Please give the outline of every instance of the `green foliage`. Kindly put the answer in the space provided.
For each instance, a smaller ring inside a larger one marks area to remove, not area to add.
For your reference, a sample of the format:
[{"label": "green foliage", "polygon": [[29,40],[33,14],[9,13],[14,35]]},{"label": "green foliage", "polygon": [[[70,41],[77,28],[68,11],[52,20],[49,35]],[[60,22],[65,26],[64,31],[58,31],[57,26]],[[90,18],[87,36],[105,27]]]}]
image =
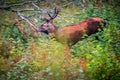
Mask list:
[{"label": "green foliage", "polygon": [[15,42],[21,42],[26,43],[27,41],[23,36],[16,26],[10,26],[6,28],[3,34],[6,38],[13,38],[13,39],[17,41]]},{"label": "green foliage", "polygon": [[[120,25],[119,27],[120,19],[120,12],[119,7],[115,8],[117,3],[110,5],[108,5],[106,0],[103,1],[106,2],[101,4],[104,4],[100,6],[97,2],[97,0],[93,0],[95,1],[89,1],[88,0],[89,4],[83,8],[83,7],[74,5],[69,7],[62,8],[62,9],[59,15],[63,17],[61,19],[57,18],[54,21],[55,24],[62,27],[66,25],[68,25],[72,23],[76,23],[86,18],[98,16],[102,18],[107,22],[106,26],[102,32],[101,31],[97,33],[90,36],[86,35],[85,35],[82,40],[72,47],[71,51],[65,46],[55,40],[54,38],[52,39],[51,40],[49,36],[42,34],[41,34],[40,38],[36,39],[30,38],[32,39],[27,40],[23,37],[19,30],[14,26],[10,26],[3,30],[1,30],[3,35],[0,35],[3,39],[0,39],[0,80],[78,80],[82,79],[87,80],[119,80],[120,78]],[[6,18],[6,22],[10,23],[10,20]],[[82,61],[83,60],[79,58],[83,58],[87,61],[86,62]],[[63,0],[59,2],[69,2],[64,0]],[[74,0],[72,1],[76,2],[80,1]],[[84,65],[85,69],[80,65]],[[16,3],[16,0],[12,1]],[[96,37],[97,35],[98,39],[97,41]],[[83,62],[82,64],[79,62]],[[79,0],[82,1],[84,0]],[[41,23],[43,22],[38,22]],[[70,53],[72,52],[73,54]]]}]

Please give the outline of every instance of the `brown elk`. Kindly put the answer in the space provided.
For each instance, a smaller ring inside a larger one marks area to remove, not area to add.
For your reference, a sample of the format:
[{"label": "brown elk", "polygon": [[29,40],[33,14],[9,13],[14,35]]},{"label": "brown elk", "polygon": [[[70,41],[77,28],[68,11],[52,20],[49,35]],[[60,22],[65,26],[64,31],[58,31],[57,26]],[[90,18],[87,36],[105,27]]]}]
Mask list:
[{"label": "brown elk", "polygon": [[54,10],[54,14],[52,15],[48,13],[49,17],[50,18],[42,18],[42,20],[46,23],[44,23],[37,27],[37,31],[46,33],[47,34],[51,35],[57,39],[55,40],[59,40],[58,41],[66,44],[70,46],[74,45],[76,43],[81,39],[82,39],[83,35],[85,34],[90,35],[95,33],[99,31],[98,29],[101,28],[102,30],[102,24],[106,23],[104,21],[104,20],[99,17],[97,17],[89,18],[78,23],[74,25],[69,25],[65,27],[58,27],[52,23],[52,20],[58,15],[59,11],[55,8]]}]

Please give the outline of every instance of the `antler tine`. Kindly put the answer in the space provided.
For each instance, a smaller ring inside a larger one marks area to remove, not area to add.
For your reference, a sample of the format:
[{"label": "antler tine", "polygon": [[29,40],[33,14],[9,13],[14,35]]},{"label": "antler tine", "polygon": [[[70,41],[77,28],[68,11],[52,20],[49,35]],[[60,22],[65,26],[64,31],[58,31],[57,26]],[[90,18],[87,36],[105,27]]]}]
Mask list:
[{"label": "antler tine", "polygon": [[50,20],[54,18],[50,15],[51,14],[47,12],[48,16],[49,14]]},{"label": "antler tine", "polygon": [[54,19],[58,14],[59,12],[55,6],[53,15],[49,15],[51,14],[49,12],[48,14],[50,18],[50,20]]},{"label": "antler tine", "polygon": [[54,10],[54,12],[55,10],[54,15],[55,13],[54,18],[58,15],[59,12],[55,6]]}]

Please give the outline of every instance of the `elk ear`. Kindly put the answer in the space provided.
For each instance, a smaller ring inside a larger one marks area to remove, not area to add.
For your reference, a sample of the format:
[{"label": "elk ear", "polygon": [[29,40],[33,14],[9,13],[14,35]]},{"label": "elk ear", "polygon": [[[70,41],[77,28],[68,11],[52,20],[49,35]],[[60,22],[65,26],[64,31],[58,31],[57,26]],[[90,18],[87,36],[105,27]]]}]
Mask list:
[{"label": "elk ear", "polygon": [[41,17],[41,19],[42,21],[46,21],[46,18]]},{"label": "elk ear", "polygon": [[46,18],[41,18],[41,20],[46,22],[50,22],[51,21]]}]

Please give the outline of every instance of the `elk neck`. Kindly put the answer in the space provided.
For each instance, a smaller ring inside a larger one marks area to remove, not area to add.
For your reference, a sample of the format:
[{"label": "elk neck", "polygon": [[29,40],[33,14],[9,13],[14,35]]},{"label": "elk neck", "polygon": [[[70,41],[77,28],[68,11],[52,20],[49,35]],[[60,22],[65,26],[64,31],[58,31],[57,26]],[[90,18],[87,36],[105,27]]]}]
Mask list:
[{"label": "elk neck", "polygon": [[52,30],[53,31],[48,34],[52,37],[50,38],[55,38],[56,36],[56,34],[59,29],[59,27],[58,26],[54,26],[54,29]]}]

